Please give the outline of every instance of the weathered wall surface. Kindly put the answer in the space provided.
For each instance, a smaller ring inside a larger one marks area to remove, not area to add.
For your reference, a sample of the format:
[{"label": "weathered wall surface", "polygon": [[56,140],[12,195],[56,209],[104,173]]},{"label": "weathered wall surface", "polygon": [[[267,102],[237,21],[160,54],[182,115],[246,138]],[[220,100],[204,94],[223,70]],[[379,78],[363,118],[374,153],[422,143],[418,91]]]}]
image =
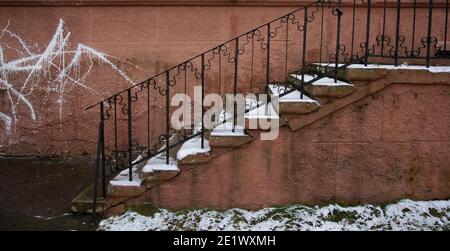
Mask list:
[{"label": "weathered wall surface", "polygon": [[450,198],[450,133],[449,129],[450,85],[442,85],[394,84],[379,92],[332,114],[300,130],[293,132],[287,127],[282,127],[279,138],[274,141],[263,141],[256,139],[241,148],[219,155],[209,163],[195,167],[183,166],[181,175],[149,191],[146,198],[155,206],[172,208],[205,207],[221,209],[235,207],[254,209],[269,206],[296,203],[314,204],[336,202],[345,204],[372,203],[381,203],[406,198],[424,200]]},{"label": "weathered wall surface", "polygon": [[[67,155],[90,154],[94,152],[97,136],[97,110],[84,111],[85,107],[97,101],[165,69],[252,28],[282,15],[301,5],[306,1],[113,1],[2,1],[0,3],[0,67],[1,71],[0,94],[0,153],[14,155],[31,154],[42,155],[63,154]],[[324,47],[326,51],[332,50],[335,34],[334,20],[325,20]],[[312,31],[308,49],[308,60],[314,61],[318,54],[318,31]],[[274,52],[278,43],[280,53],[272,58],[274,65],[280,68],[285,60],[282,51],[284,44],[281,40],[273,42]],[[299,61],[299,48],[289,52],[291,67],[295,68]],[[150,126],[155,137],[162,126],[158,119],[153,119]],[[161,113],[161,101],[155,100],[151,105],[151,113]],[[364,22],[364,9],[357,8],[357,23]],[[294,34],[290,38],[290,44],[295,45],[302,37]],[[373,28],[380,30],[380,20],[374,19]],[[255,76],[263,76],[264,65],[261,70],[255,72]],[[365,34],[359,30],[355,32],[360,40]],[[424,31],[425,27],[421,23],[416,32]],[[343,25],[348,27],[350,21],[344,18]],[[374,8],[374,12],[380,13],[380,8]],[[223,77],[230,79],[229,71]],[[436,13],[436,20],[442,14]]]}]

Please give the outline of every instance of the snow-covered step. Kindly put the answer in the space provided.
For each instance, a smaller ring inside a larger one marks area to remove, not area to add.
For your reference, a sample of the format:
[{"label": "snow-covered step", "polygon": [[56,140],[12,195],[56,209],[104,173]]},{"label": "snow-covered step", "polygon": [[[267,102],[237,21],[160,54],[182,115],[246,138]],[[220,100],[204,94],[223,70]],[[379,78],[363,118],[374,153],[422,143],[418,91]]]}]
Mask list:
[{"label": "snow-covered step", "polygon": [[177,157],[178,163],[183,164],[198,164],[205,163],[209,162],[211,149],[208,140],[204,138],[204,144],[202,149],[201,144],[201,136],[197,136],[183,143],[183,144],[177,153]]},{"label": "snow-covered step", "polygon": [[108,183],[107,193],[109,197],[130,197],[138,195],[145,191],[145,186],[143,185],[138,172],[137,167],[132,167],[132,181],[129,181],[129,168],[122,171]]},{"label": "snow-covered step", "polygon": [[[325,96],[327,97],[338,98],[346,96],[354,92],[356,90],[352,84],[342,81],[338,80],[335,82],[333,78],[325,77],[315,81],[309,85],[304,86],[305,91],[309,92],[314,96],[321,97]],[[297,82],[301,82],[302,78],[302,75],[295,74],[291,74],[291,78]],[[304,82],[308,82],[318,77],[315,75],[304,75]]]},{"label": "snow-covered step", "polygon": [[251,137],[245,133],[244,127],[240,125],[235,125],[233,132],[233,126],[232,121],[228,121],[217,126],[213,129],[210,135],[209,143],[211,147],[236,147],[246,143],[250,141]]},{"label": "snow-covered step", "polygon": [[245,129],[268,129],[270,128],[262,128],[260,123],[269,122],[274,122],[278,125],[280,121],[279,115],[274,106],[272,102],[266,103],[259,102],[260,107],[256,107],[258,103],[254,100],[249,100],[251,101],[247,101],[247,109],[250,109],[245,115]]},{"label": "snow-covered step", "polygon": [[271,84],[269,87],[271,93],[277,97],[281,95],[284,95],[278,98],[279,108],[279,112],[283,114],[284,113],[305,114],[310,113],[315,111],[320,107],[319,103],[315,100],[311,99],[311,98],[304,94],[302,95],[299,90],[295,90],[285,95],[282,94],[291,91],[290,87],[275,85]]}]

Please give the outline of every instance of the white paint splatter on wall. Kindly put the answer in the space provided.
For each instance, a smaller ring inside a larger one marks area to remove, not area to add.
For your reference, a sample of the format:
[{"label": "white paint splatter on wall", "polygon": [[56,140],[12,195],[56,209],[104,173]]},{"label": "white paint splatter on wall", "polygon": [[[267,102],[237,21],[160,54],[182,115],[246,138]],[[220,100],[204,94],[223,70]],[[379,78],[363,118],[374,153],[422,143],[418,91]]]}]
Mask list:
[{"label": "white paint splatter on wall", "polygon": [[[29,116],[34,123],[37,119],[37,113],[30,99],[30,97],[38,86],[38,85],[43,84],[47,85],[48,90],[55,91],[58,95],[59,118],[61,121],[63,114],[64,94],[68,86],[78,86],[92,94],[100,97],[100,93],[85,84],[86,77],[92,72],[94,66],[94,62],[99,62],[108,66],[126,82],[130,84],[136,84],[131,78],[115,64],[111,60],[116,58],[99,51],[83,44],[78,44],[75,50],[69,50],[69,40],[71,33],[66,30],[64,21],[61,18],[54,34],[43,51],[38,52],[37,45],[30,46],[18,35],[9,29],[9,21],[1,31],[0,36],[0,95],[2,90],[6,99],[7,107],[0,107],[0,123],[4,124],[4,131],[0,133],[4,133],[9,138],[11,138],[19,117],[18,111],[21,106],[25,107]],[[4,54],[5,50],[11,51],[17,56],[13,59],[6,61]],[[2,42],[4,38],[16,42],[12,43]],[[83,67],[81,66],[82,58],[87,60],[83,61]],[[15,44],[16,47],[11,46],[8,44]],[[132,65],[141,70],[138,66]]]}]

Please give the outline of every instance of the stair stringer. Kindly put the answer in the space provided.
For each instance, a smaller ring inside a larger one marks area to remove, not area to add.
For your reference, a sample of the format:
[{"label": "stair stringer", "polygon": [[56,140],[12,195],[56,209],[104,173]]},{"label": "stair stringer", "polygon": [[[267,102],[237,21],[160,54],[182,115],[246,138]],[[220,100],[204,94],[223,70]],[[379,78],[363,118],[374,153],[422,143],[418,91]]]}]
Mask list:
[{"label": "stair stringer", "polygon": [[[374,94],[394,84],[400,84],[404,83],[413,84],[426,84],[430,85],[437,84],[449,84],[450,73],[432,73],[426,70],[403,70],[405,69],[389,70],[384,69],[376,70],[372,70],[369,74],[365,75],[360,73],[368,70],[354,69],[347,68],[340,75],[348,81],[351,82],[360,81],[366,84],[357,86],[357,91],[346,97],[334,100],[333,102],[323,106],[316,112],[304,115],[296,116],[290,116],[286,119],[289,127],[292,131],[296,131],[313,123],[329,115],[366,97]],[[414,78],[411,78],[411,71],[415,72]],[[377,71],[374,75],[373,71]]]}]

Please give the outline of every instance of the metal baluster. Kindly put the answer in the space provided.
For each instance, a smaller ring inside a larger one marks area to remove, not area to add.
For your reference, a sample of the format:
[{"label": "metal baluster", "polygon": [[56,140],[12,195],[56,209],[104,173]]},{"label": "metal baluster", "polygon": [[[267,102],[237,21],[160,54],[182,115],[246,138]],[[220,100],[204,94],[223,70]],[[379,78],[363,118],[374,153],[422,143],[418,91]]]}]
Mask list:
[{"label": "metal baluster", "polygon": [[[411,49],[411,53],[414,53],[415,40],[416,24],[416,0],[414,0],[413,5],[413,22],[412,27],[413,25],[412,38]],[[413,56],[413,54],[410,55]]]},{"label": "metal baluster", "polygon": [[101,102],[100,107],[100,112],[101,116],[100,123],[101,127],[99,128],[101,129],[100,132],[101,160],[101,167],[102,185],[102,193],[103,197],[106,197],[106,181],[105,162],[106,164],[105,157],[105,145],[104,126],[104,104],[105,103]]},{"label": "metal baluster", "polygon": [[444,35],[444,51],[448,50],[447,49],[447,45],[448,29],[448,23],[449,17],[448,19],[449,13],[449,0],[446,0],[445,11],[446,12],[445,17],[445,25],[443,26],[445,26],[444,30],[445,28]]},{"label": "metal baluster", "polygon": [[289,31],[289,16],[286,16],[286,26],[285,43],[285,81],[287,84],[288,76],[288,49]]},{"label": "metal baluster", "polygon": [[169,76],[170,78],[169,71],[166,71],[166,115],[166,159],[166,164],[169,165],[169,158],[170,148],[169,150],[170,142],[170,133],[169,131],[170,127],[169,120],[170,122],[169,116],[170,118],[170,83]]},{"label": "metal baluster", "polygon": [[118,134],[117,117],[117,96],[114,96],[114,130],[115,154],[115,169],[118,170],[119,170],[118,155]]},{"label": "metal baluster", "polygon": [[251,53],[251,74],[250,89],[250,93],[253,93],[253,81],[254,65],[254,41],[255,31],[252,31],[252,36]]},{"label": "metal baluster", "polygon": [[131,114],[132,116],[131,106],[132,102],[131,101],[131,89],[128,89],[127,93],[128,111],[127,115],[128,119],[128,161],[129,177],[129,181],[132,181],[132,127]]},{"label": "metal baluster", "polygon": [[267,104],[265,107],[265,113],[267,116],[268,112],[268,106],[270,98],[269,92],[270,74],[270,50],[271,32],[271,26],[269,22],[267,25],[267,38],[266,65],[266,94],[268,97]]},{"label": "metal baluster", "polygon": [[101,149],[101,139],[103,119],[103,114],[102,105],[100,105],[100,110],[99,115],[100,113],[99,122],[98,134],[97,151],[97,155],[95,169],[94,173],[93,196],[92,220],[96,223],[96,219],[97,199],[97,191],[99,171],[100,167]]},{"label": "metal baluster", "polygon": [[203,150],[204,146],[204,117],[203,119],[204,113],[204,99],[205,79],[204,75],[205,71],[204,58],[204,54],[201,54],[201,83],[202,87],[201,98],[201,115],[202,113],[201,120],[201,127],[202,125],[201,132],[201,147]]},{"label": "metal baluster", "polygon": [[337,83],[338,69],[339,65],[340,38],[341,19],[343,13],[342,12],[340,8],[340,0],[339,2],[339,7],[335,9],[337,16],[337,27],[336,48],[335,61],[334,78],[334,82]]},{"label": "metal baluster", "polygon": [[306,59],[306,55],[307,49],[306,51],[307,45],[307,33],[308,9],[309,8],[305,7],[304,14],[304,21],[303,26],[304,24],[303,38],[303,42],[302,61],[302,71],[301,69],[302,79],[300,89],[301,89],[300,96],[301,99],[303,99],[303,91],[305,79],[305,75]]},{"label": "metal baluster", "polygon": [[353,60],[354,50],[355,31],[355,24],[356,6],[356,0],[353,0],[352,17],[352,29],[351,46],[351,60]]},{"label": "metal baluster", "polygon": [[385,41],[386,21],[387,5],[387,4],[386,0],[384,0],[383,11],[383,19],[382,36],[381,53],[380,57],[381,56],[382,57],[384,53],[384,45]]},{"label": "metal baluster", "polygon": [[431,42],[432,38],[431,36],[432,30],[432,26],[433,8],[433,0],[429,0],[429,12],[428,25],[427,44],[427,50],[426,63],[427,69],[430,65],[431,51]]},{"label": "metal baluster", "polygon": [[149,156],[150,154],[150,147],[151,139],[150,122],[150,107],[151,109],[150,102],[150,85],[148,85],[147,88],[147,149]]},{"label": "metal baluster", "polygon": [[319,66],[321,66],[322,62],[323,44],[323,40],[324,16],[324,1],[321,1],[321,17],[320,34],[320,41],[319,58]]},{"label": "metal baluster", "polygon": [[400,34],[400,30],[401,6],[401,0],[397,0],[397,12],[396,29],[396,39],[395,44],[394,61],[394,65],[397,66],[398,64],[398,54],[399,46]]},{"label": "metal baluster", "polygon": [[[234,84],[233,89],[234,97],[236,97],[237,90],[238,72],[238,64],[239,46],[239,38],[238,36],[235,40],[235,52],[234,71]],[[235,128],[237,115],[237,105],[235,101],[233,103],[233,121],[232,130],[233,134],[235,132]]]},{"label": "metal baluster", "polygon": [[367,0],[367,6],[368,4],[367,11],[367,16],[366,31],[365,48],[365,53],[364,57],[365,57],[364,61],[364,65],[367,66],[368,62],[369,54],[369,48],[370,30],[371,12],[371,0]]}]

